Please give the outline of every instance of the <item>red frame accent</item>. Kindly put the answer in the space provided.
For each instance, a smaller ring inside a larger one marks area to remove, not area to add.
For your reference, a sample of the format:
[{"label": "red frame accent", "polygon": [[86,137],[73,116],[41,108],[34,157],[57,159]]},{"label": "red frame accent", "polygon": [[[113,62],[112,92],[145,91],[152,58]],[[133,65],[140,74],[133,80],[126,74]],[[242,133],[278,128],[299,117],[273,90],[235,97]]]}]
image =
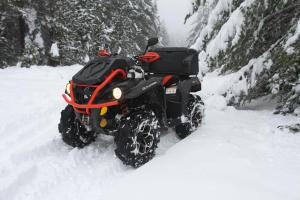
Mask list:
[{"label": "red frame accent", "polygon": [[103,50],[99,50],[98,55],[98,56],[103,57],[109,57],[110,55],[110,54],[107,49],[101,49]]},{"label": "red frame accent", "polygon": [[141,56],[138,56],[137,59],[141,61],[143,61],[149,63],[153,62],[159,59],[160,57],[160,55],[158,53],[154,52],[147,52],[147,53]]},{"label": "red frame accent", "polygon": [[162,81],[162,84],[165,85],[167,85],[165,84],[173,78],[173,76],[172,75],[168,75],[164,77]]},{"label": "red frame accent", "polygon": [[[121,75],[123,79],[126,79],[126,73],[124,70],[120,69],[115,69],[117,70],[112,71],[110,75],[107,77],[105,79],[100,85],[92,85],[76,84],[72,81],[71,80],[70,95],[70,99],[71,97],[70,101],[67,96],[64,93],[63,96],[64,100],[69,104],[73,106],[74,110],[79,113],[87,115],[90,115],[90,109],[93,108],[99,108],[113,106],[119,105],[119,102],[117,101],[113,101],[107,102],[100,104],[93,104],[93,102],[100,91],[108,84],[119,74]],[[74,85],[80,87],[94,87],[96,88],[87,104],[77,104],[75,101],[75,99],[73,89]],[[79,110],[80,109],[85,109],[85,111]]]}]

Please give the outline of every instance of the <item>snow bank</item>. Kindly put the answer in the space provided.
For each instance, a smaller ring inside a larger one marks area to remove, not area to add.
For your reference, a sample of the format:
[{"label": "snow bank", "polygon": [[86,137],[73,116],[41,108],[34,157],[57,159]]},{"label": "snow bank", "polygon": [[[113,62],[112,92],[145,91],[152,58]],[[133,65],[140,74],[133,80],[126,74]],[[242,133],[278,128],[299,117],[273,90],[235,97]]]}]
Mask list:
[{"label": "snow bank", "polygon": [[58,67],[34,66],[29,69],[14,67],[1,70],[0,77],[1,92],[0,101],[0,111],[6,114],[0,115],[0,200],[37,200],[70,199],[74,200],[91,199],[107,200],[112,199],[170,199],[175,200],[179,199],[200,200],[198,199],[247,200],[259,199],[266,200],[300,200],[299,188],[300,184],[300,134],[295,135],[279,131],[276,126],[299,122],[299,118],[293,117],[274,116],[268,112],[260,111],[246,111],[230,109],[224,105],[224,98],[218,95],[223,91],[223,86],[229,83],[232,76],[218,77],[216,72],[205,77],[203,84],[204,89],[201,93],[207,106],[204,124],[189,137],[181,141],[177,139],[173,131],[163,134],[159,146],[156,157],[151,161],[137,170],[124,166],[114,155],[115,146],[112,138],[104,136],[98,138],[93,144],[83,149],[73,149],[63,143],[58,132],[57,127],[61,111],[66,105],[61,96],[67,83],[75,72],[81,69],[80,65],[65,67]]},{"label": "snow bank", "polygon": [[211,96],[206,99],[206,103],[205,105],[207,109],[225,110],[228,108],[227,105],[226,99],[222,96],[220,95],[213,95]]},{"label": "snow bank", "polygon": [[281,117],[277,118],[270,114],[245,111],[230,110],[225,112],[213,110],[208,110],[204,126],[191,136],[173,146],[163,155],[159,155],[152,161],[141,168],[122,177],[106,190],[103,199],[108,200],[127,198],[134,200],[143,198],[144,200],[165,199],[180,200],[184,199],[195,200],[203,199],[210,200],[236,200],[240,199],[249,200],[257,199],[266,200],[280,200],[284,199],[295,200],[300,198],[298,191],[300,182],[299,169],[299,162],[300,158],[298,145],[300,144],[299,136],[280,132],[274,129],[274,125],[280,122]]},{"label": "snow bank", "polygon": [[[207,76],[209,77],[204,77],[204,83],[211,84],[206,86],[211,88],[211,85],[214,85],[213,88],[218,87],[218,89],[213,90],[218,92],[216,93],[219,95],[225,96],[227,103],[231,103],[233,97],[238,97],[243,94],[246,95],[248,94],[248,90],[253,87],[257,84],[257,78],[264,70],[269,69],[273,63],[271,59],[269,59],[270,55],[268,51],[261,56],[255,59],[251,59],[248,64],[243,67],[237,72],[225,75],[219,76],[220,69],[216,70],[212,73]],[[240,99],[236,99],[234,103],[236,103]],[[216,84],[217,81],[220,84]]]}]

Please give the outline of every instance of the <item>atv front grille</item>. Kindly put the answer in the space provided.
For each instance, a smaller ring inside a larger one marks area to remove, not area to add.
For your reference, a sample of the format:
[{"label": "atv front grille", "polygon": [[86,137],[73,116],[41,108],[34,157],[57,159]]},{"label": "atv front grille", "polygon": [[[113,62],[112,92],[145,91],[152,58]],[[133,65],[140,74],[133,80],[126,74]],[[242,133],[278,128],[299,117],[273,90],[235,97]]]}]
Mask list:
[{"label": "atv front grille", "polygon": [[86,87],[82,87],[74,86],[74,95],[76,103],[83,104],[87,104],[90,99],[90,98],[93,93],[95,89],[96,88]]}]

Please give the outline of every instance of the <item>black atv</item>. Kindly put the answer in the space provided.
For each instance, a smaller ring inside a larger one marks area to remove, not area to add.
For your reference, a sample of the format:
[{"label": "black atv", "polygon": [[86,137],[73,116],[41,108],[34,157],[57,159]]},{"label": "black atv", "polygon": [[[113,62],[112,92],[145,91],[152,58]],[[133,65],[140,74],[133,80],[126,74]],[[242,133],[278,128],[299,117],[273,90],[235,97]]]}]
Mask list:
[{"label": "black atv", "polygon": [[69,105],[61,112],[61,119],[58,127],[64,142],[73,147],[82,148],[94,141],[98,134],[114,135],[116,146],[115,152],[118,158],[122,160],[124,164],[139,167],[154,157],[161,131],[166,130],[170,127],[174,128],[179,138],[184,138],[197,129],[203,119],[204,104],[199,96],[191,93],[201,91],[201,83],[197,77],[198,71],[198,52],[192,49],[184,48],[157,48],[147,52],[148,48],[158,43],[158,38],[150,38],[144,55],[128,58],[110,54],[105,50],[101,50],[98,58],[90,62],[73,77],[66,87],[64,98]]}]

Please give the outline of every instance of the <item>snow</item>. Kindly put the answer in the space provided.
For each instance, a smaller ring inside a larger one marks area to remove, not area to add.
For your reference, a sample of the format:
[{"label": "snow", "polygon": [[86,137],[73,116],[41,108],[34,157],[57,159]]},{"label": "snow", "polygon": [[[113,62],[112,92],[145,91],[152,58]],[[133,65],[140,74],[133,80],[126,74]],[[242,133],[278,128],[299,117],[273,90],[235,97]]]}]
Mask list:
[{"label": "snow", "polygon": [[[211,12],[208,19],[207,25],[204,27],[203,28],[197,40],[193,46],[191,48],[197,49],[198,50],[202,49],[203,44],[205,37],[209,35],[212,31],[214,26],[218,21],[219,17],[222,13],[230,10],[231,9],[232,1],[233,0],[226,0],[222,1],[218,1],[214,8]],[[214,4],[214,0],[210,0],[206,2],[208,5],[212,5]]]},{"label": "snow", "polygon": [[[296,137],[289,135],[285,135],[270,127],[275,122],[270,122],[270,115],[265,113],[245,112],[233,110],[227,112],[213,111],[208,111],[206,124],[196,133],[172,147],[163,155],[159,155],[150,163],[139,169],[124,176],[114,183],[106,192],[103,199],[118,199],[122,197],[129,197],[134,200],[143,197],[143,199],[209,199],[244,199],[248,200],[259,199],[265,200],[296,199],[300,197],[298,192],[300,179],[297,175],[299,166],[299,157],[294,150],[299,151],[297,145],[291,137]],[[217,122],[221,117],[222,121]],[[296,136],[298,141],[300,136]],[[227,126],[231,123],[231,127]]]},{"label": "snow", "polygon": [[264,0],[264,4],[266,9],[270,8],[269,7],[269,3],[268,0]]},{"label": "snow", "polygon": [[35,38],[34,42],[39,46],[37,47],[43,48],[44,46],[44,41],[42,37],[40,32],[38,32],[35,37]]},{"label": "snow", "polygon": [[220,110],[226,110],[228,108],[227,105],[226,99],[223,96],[219,95],[214,95],[210,96],[207,100],[206,107],[208,109],[210,109],[215,110],[213,109]]},{"label": "snow", "polygon": [[[211,83],[211,85],[215,85],[219,89],[213,90],[219,95],[226,96],[226,102],[229,103],[233,97],[237,97],[242,94],[248,94],[248,90],[254,87],[257,83],[257,76],[264,72],[264,70],[269,69],[273,65],[273,61],[269,58],[270,56],[269,50],[257,58],[250,60],[247,65],[243,66],[239,71],[221,76],[217,76],[220,74],[220,69],[218,69],[213,72],[208,74],[207,77],[209,77],[207,81]],[[234,102],[237,103],[238,98],[236,98]],[[247,76],[244,75],[247,74]]]},{"label": "snow", "polygon": [[128,1],[131,8],[135,8],[134,7],[131,1]]},{"label": "snow", "polygon": [[299,39],[300,35],[300,20],[298,20],[297,27],[296,27],[294,35],[291,36],[286,42],[284,47],[288,53],[291,53],[292,50],[289,47],[293,44]]},{"label": "snow", "polygon": [[300,116],[300,107],[299,107],[295,109],[294,113],[298,116]]},{"label": "snow", "polygon": [[295,53],[295,51],[294,47],[287,47],[285,50],[288,55],[291,55]]},{"label": "snow", "polygon": [[90,61],[90,58],[88,54],[87,53],[84,59],[84,62],[87,63]]},{"label": "snow", "polygon": [[[237,8],[232,12],[232,0],[225,0],[223,1],[217,1],[216,5],[209,9],[213,9],[209,13],[207,21],[204,27],[200,29],[201,31],[198,36],[196,41],[191,47],[195,49],[200,50],[204,47],[208,38],[211,38],[204,52],[203,50],[199,56],[200,66],[203,66],[202,72],[207,71],[207,63],[211,58],[215,58],[220,52],[225,51],[230,47],[232,47],[237,44],[240,38],[244,24],[244,11],[256,1],[252,0],[246,0]],[[223,25],[216,35],[211,35],[214,34],[214,29],[216,25],[219,20],[226,12],[229,12],[229,17]],[[209,0],[206,2],[206,6],[209,7],[213,6],[215,2],[214,0]],[[254,35],[256,38],[263,24],[263,20]]]},{"label": "snow", "polygon": [[137,43],[135,43],[135,48],[139,51],[141,51],[141,49]]},{"label": "snow", "polygon": [[264,17],[259,23],[258,28],[255,30],[254,35],[255,41],[259,40],[258,39],[258,36],[263,27],[265,21]]},{"label": "snow", "polygon": [[60,56],[59,51],[58,45],[57,42],[53,43],[51,46],[50,53],[52,57],[59,57]]},{"label": "snow", "polygon": [[211,41],[209,43],[206,50],[209,56],[213,57],[217,56],[220,51],[224,50],[229,46],[229,42],[230,38],[233,38],[230,45],[234,46],[239,40],[242,29],[242,25],[244,24],[244,17],[242,12],[239,8],[233,12],[231,16],[228,20],[222,27],[215,38]]},{"label": "snow", "polygon": [[76,65],[65,67],[58,67],[34,66],[29,69],[14,67],[1,70],[0,75],[1,94],[0,101],[0,109],[3,114],[0,117],[0,199],[15,200],[20,199],[24,200],[55,199],[61,200],[94,199],[102,200],[119,199],[173,199],[194,199],[251,200],[255,199],[268,200],[300,200],[300,134],[292,134],[288,132],[278,130],[278,126],[299,122],[299,117],[289,116],[273,115],[271,110],[239,110],[226,106],[224,97],[219,95],[233,75],[219,77],[216,72],[208,74],[203,80],[203,90],[200,94],[206,103],[206,114],[203,125],[199,129],[186,139],[179,141],[172,130],[162,136],[156,156],[153,160],[136,170],[123,165],[114,155],[115,146],[111,137],[105,136],[99,137],[96,142],[83,149],[72,149],[62,142],[57,129],[61,110],[66,106],[61,96],[67,82],[82,66]]},{"label": "snow", "polygon": [[[231,12],[232,8],[232,0],[224,0],[222,1],[218,1],[214,8],[210,12],[206,26],[204,26],[196,42],[192,47],[199,50],[203,48],[204,42],[207,36],[209,38],[214,35],[209,35],[212,33],[215,26],[224,12],[229,12],[230,16],[226,23],[222,27],[218,34],[209,43],[207,49],[207,54],[211,57],[215,57],[220,51],[225,49],[228,45],[230,39],[232,38],[231,46],[235,45],[238,41],[241,33],[244,22],[244,18],[243,14],[242,9],[246,9],[254,3],[254,0],[246,0],[233,12]],[[215,1],[213,0],[209,0],[205,3],[209,6],[214,5]]]},{"label": "snow", "polygon": [[201,51],[199,54],[199,64],[200,72],[204,74],[206,74],[209,70],[207,59],[207,53],[206,55],[205,51]]},{"label": "snow", "polygon": [[300,83],[294,87],[295,92],[296,94],[300,94]]},{"label": "snow", "polygon": [[[30,35],[27,35],[26,34],[25,41],[25,47],[27,47],[29,48],[33,41],[36,45],[37,43],[38,47],[43,48],[44,46],[44,42],[40,32],[34,33],[37,29],[38,28],[39,28],[36,23],[37,17],[37,12],[35,9],[29,8],[27,8],[22,10],[22,13],[24,17],[29,30],[28,31]],[[34,34],[34,40],[32,41],[31,37],[29,36],[32,34]]]}]

